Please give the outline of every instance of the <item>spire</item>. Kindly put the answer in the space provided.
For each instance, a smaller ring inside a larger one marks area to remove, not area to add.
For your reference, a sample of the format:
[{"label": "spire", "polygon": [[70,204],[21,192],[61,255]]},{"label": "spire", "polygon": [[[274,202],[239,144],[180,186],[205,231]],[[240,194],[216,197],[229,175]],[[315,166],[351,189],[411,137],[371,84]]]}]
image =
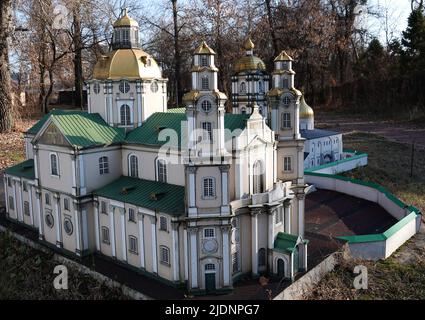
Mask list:
[{"label": "spire", "polygon": [[208,55],[214,55],[216,54],[214,50],[208,46],[206,42],[204,41],[203,40],[201,44],[196,50],[195,48],[194,54],[197,55],[205,54]]},{"label": "spire", "polygon": [[251,39],[252,38],[248,38],[245,43],[244,46],[246,50],[253,50],[255,46]]}]

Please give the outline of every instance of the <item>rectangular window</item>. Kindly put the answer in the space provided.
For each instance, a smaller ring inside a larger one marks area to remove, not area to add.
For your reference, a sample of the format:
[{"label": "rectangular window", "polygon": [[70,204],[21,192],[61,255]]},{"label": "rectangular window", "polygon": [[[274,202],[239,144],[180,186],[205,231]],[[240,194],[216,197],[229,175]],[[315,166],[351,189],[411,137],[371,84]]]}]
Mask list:
[{"label": "rectangular window", "polygon": [[161,246],[160,249],[160,262],[165,264],[169,264],[169,249],[167,247],[163,246]]},{"label": "rectangular window", "polygon": [[282,129],[286,129],[291,128],[291,114],[289,113],[283,113],[282,116]]},{"label": "rectangular window", "polygon": [[202,122],[203,138],[203,140],[207,141],[211,141],[212,139],[212,126],[211,122]]},{"label": "rectangular window", "polygon": [[12,187],[12,180],[9,176],[7,179],[8,187]]},{"label": "rectangular window", "polygon": [[50,205],[50,195],[47,193],[45,193],[45,203],[46,205]]},{"label": "rectangular window", "polygon": [[23,182],[22,188],[23,186],[23,191],[26,192],[28,191],[27,183],[25,182]]},{"label": "rectangular window", "polygon": [[29,203],[28,201],[24,201],[24,214],[28,216],[30,215],[30,210]]},{"label": "rectangular window", "polygon": [[208,90],[209,88],[209,80],[208,76],[203,76],[201,82],[202,80],[201,86],[202,84],[202,89],[204,90]]},{"label": "rectangular window", "polygon": [[208,198],[215,197],[215,190],[214,179],[212,178],[204,178],[203,181],[203,196],[204,198]]},{"label": "rectangular window", "polygon": [[101,201],[101,213],[106,214],[107,214],[107,206],[105,201]]},{"label": "rectangular window", "polygon": [[129,221],[134,222],[136,222],[135,211],[133,208],[129,208]]},{"label": "rectangular window", "polygon": [[215,236],[214,228],[207,228],[205,229],[204,230],[204,237],[207,238],[214,238]]},{"label": "rectangular window", "polygon": [[110,173],[109,172],[109,170],[108,157],[100,157],[99,160],[99,174],[101,175]]},{"label": "rectangular window", "polygon": [[160,220],[160,230],[162,231],[166,231],[168,230],[167,225],[167,219],[166,217],[162,217],[161,215]]},{"label": "rectangular window", "polygon": [[136,253],[138,253],[137,242],[137,238],[133,236],[129,236],[129,251],[132,253],[138,254]]},{"label": "rectangular window", "polygon": [[290,157],[284,157],[284,171],[287,172],[291,172],[292,170],[292,160],[291,162],[292,158]]},{"label": "rectangular window", "polygon": [[109,233],[109,229],[106,227],[102,227],[102,242],[106,244],[110,244]]},{"label": "rectangular window", "polygon": [[206,67],[207,65],[207,56],[205,55],[203,55],[199,58],[201,59],[201,63],[200,63],[202,67]]},{"label": "rectangular window", "polygon": [[58,176],[58,159],[56,154],[51,154],[50,157],[51,171],[51,175]]},{"label": "rectangular window", "polygon": [[14,207],[14,198],[11,196],[10,195],[8,199],[9,203],[9,209],[11,210],[15,210]]},{"label": "rectangular window", "polygon": [[289,87],[289,83],[288,79],[283,79],[282,84],[283,88],[286,89],[284,88],[288,89]]},{"label": "rectangular window", "polygon": [[70,210],[69,201],[69,199],[68,198],[64,198],[64,209],[68,211]]}]

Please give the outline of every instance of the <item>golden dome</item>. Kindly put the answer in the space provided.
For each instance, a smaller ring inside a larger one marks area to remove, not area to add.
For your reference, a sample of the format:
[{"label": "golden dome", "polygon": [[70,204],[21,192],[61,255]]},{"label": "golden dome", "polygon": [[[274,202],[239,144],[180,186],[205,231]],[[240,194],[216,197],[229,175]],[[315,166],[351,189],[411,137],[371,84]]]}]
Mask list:
[{"label": "golden dome", "polygon": [[113,27],[133,27],[131,26],[139,27],[137,21],[128,16],[128,14],[127,9],[123,9],[122,15],[113,25]]},{"label": "golden dome", "polygon": [[161,71],[155,60],[148,54],[141,49],[133,48],[135,49],[123,49],[115,50],[100,58],[96,64],[93,71],[93,79],[105,80],[108,79],[114,80],[123,79],[143,79],[162,78]]},{"label": "golden dome", "polygon": [[304,95],[302,95],[300,103],[300,106],[299,117],[304,119],[309,118],[313,118],[314,116],[314,112],[312,108],[307,104],[304,98]]},{"label": "golden dome", "polygon": [[205,41],[202,41],[202,43],[196,50],[195,48],[194,54],[207,54],[214,55],[216,54],[214,50],[207,45]]},{"label": "golden dome", "polygon": [[255,56],[251,55],[248,55],[241,58],[235,63],[234,70],[235,72],[239,72],[253,70],[266,70],[266,67],[264,62],[259,58]]},{"label": "golden dome", "polygon": [[274,59],[275,63],[277,61],[293,61],[292,57],[291,57],[284,51],[283,51]]},{"label": "golden dome", "polygon": [[244,46],[246,50],[253,50],[255,46],[251,39],[252,38],[247,38],[249,39],[245,42]]}]

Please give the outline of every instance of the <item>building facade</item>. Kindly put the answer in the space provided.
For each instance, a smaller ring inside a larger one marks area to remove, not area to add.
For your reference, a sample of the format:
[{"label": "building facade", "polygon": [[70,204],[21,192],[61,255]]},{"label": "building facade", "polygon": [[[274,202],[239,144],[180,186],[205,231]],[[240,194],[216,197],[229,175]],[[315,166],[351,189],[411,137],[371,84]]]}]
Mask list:
[{"label": "building facade", "polygon": [[[100,59],[88,84],[88,112],[54,110],[29,129],[25,136],[27,160],[6,170],[4,176],[8,218],[33,228],[38,232],[40,240],[51,246],[77,256],[96,254],[115,260],[139,272],[148,274],[172,285],[182,287],[195,294],[227,292],[242,275],[258,276],[262,274],[291,279],[299,272],[307,269],[307,241],[304,237],[304,141],[300,132],[300,92],[294,88],[291,60],[284,52],[276,58],[272,87],[268,92],[267,77],[264,73],[248,80],[248,73],[244,75],[247,86],[260,90],[258,81],[262,81],[268,108],[260,111],[262,100],[251,100],[248,112],[225,113],[226,94],[219,92],[215,51],[204,42],[194,51],[191,91],[183,96],[184,108],[166,110],[166,81],[153,58],[139,47],[137,23],[124,11],[115,24],[111,52]],[[265,111],[271,125],[266,124]]]}]

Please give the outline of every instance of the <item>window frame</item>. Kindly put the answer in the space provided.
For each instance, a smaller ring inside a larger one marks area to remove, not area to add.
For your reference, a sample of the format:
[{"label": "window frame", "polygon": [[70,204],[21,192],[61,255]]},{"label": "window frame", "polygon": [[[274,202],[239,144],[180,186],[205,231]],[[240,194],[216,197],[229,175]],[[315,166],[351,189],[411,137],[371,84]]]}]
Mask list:
[{"label": "window frame", "polygon": [[[105,226],[102,226],[101,229],[102,239],[102,243],[110,245],[110,237],[109,228]],[[105,235],[107,235],[107,240],[105,236]]]},{"label": "window frame", "polygon": [[64,210],[69,211],[70,211],[70,203],[69,198],[64,198],[63,201]]},{"label": "window frame", "polygon": [[210,84],[209,77],[206,75],[205,75],[201,77],[201,90],[210,90]]},{"label": "window frame", "polygon": [[285,130],[290,129],[292,128],[292,124],[291,113],[289,112],[283,112],[281,118],[282,116],[281,122],[281,128]]},{"label": "window frame", "polygon": [[167,170],[167,164],[165,160],[163,159],[157,158],[156,161],[156,180],[159,182],[167,183],[167,174],[168,176]]},{"label": "window frame", "polygon": [[[215,237],[215,228],[204,228],[203,231],[203,238],[208,239],[216,238]],[[207,235],[207,231],[212,231],[212,235]]]},{"label": "window frame", "polygon": [[[102,200],[100,202],[101,211],[100,209],[101,214],[108,214],[107,206],[107,202]],[[104,209],[106,210],[103,210]]]},{"label": "window frame", "polygon": [[[128,176],[134,178],[139,178],[138,158],[137,155],[133,154],[129,154],[128,159]],[[133,159],[135,159],[135,164],[134,169],[133,167],[132,160]],[[133,173],[133,169],[136,170]],[[133,174],[134,173],[136,174]]]},{"label": "window frame", "polygon": [[120,80],[119,87],[119,91],[124,94],[128,93],[130,90],[130,85],[128,81],[124,80],[122,80],[121,82]]},{"label": "window frame", "polygon": [[29,201],[24,201],[23,203],[23,207],[24,215],[29,216],[30,216],[30,208]]},{"label": "window frame", "polygon": [[45,205],[47,205],[51,206],[51,203],[50,194],[46,192],[44,198],[45,196]]},{"label": "window frame", "polygon": [[133,208],[129,208],[128,211],[128,221],[131,222],[136,223],[136,210]]},{"label": "window frame", "polygon": [[[168,229],[168,221],[167,217],[163,216],[160,216],[159,219],[159,230],[162,231],[166,231],[167,233]],[[165,228],[164,226],[165,224]]]},{"label": "window frame", "polygon": [[213,141],[212,128],[212,123],[208,121],[205,121],[201,123],[201,125],[203,132],[203,140],[206,141]]},{"label": "window frame", "polygon": [[[130,235],[128,237],[129,246],[128,247],[128,251],[133,254],[138,254],[138,240],[136,236]],[[132,248],[131,243],[132,245],[132,240],[134,244],[134,248]]]},{"label": "window frame", "polygon": [[212,104],[211,101],[207,100],[203,100],[201,103],[201,107],[202,111],[203,111],[207,113],[211,112],[212,108]]},{"label": "window frame", "polygon": [[[292,156],[286,156],[285,158],[284,156],[283,167],[283,171],[286,172],[293,172],[292,160]],[[288,163],[287,161],[288,159]]]},{"label": "window frame", "polygon": [[[119,112],[120,120],[120,126],[129,126],[133,125],[132,113],[132,109],[130,105],[126,103],[122,103],[124,104],[121,104]],[[123,111],[124,109],[124,113],[123,115]],[[128,114],[127,112],[128,109]]]},{"label": "window frame", "polygon": [[[160,263],[165,265],[170,266],[170,249],[167,247],[163,245],[161,245],[160,248]],[[164,253],[166,253],[166,255],[167,261],[163,259],[164,257]]]},{"label": "window frame", "polygon": [[9,210],[13,210],[14,212],[15,208],[14,197],[10,195],[8,196]]},{"label": "window frame", "polygon": [[98,158],[99,173],[100,175],[109,174],[109,160],[108,156],[102,156]]},{"label": "window frame", "polygon": [[[50,152],[49,155],[50,173],[51,177],[59,177],[59,163],[58,154],[56,153]],[[54,168],[53,163],[52,159],[55,159],[55,168]],[[52,170],[55,169],[56,173]]]},{"label": "window frame", "polygon": [[[202,198],[205,199],[215,199],[216,197],[216,184],[215,177],[207,176],[209,177],[203,177],[202,180]],[[211,185],[206,185],[207,180],[208,181],[211,180]],[[204,192],[208,189],[210,189],[211,193],[209,192]]]}]

